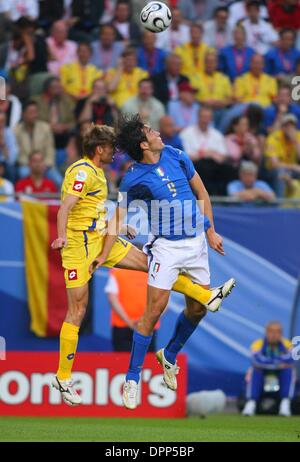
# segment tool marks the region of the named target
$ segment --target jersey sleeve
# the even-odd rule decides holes
[[[88,193],[93,191],[93,185],[94,181],[92,172],[88,168],[84,166],[79,166],[81,167],[76,167],[71,170],[67,175],[65,180],[66,182],[66,194],[70,194],[75,196],[81,198],[85,197]]]
[[[196,172],[194,165],[190,158],[185,152],[178,149],[176,149],[177,155],[178,153],[178,158],[181,166],[186,176],[189,181],[192,179]]]

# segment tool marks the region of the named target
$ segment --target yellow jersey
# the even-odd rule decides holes
[[[286,138],[282,130],[278,130],[268,135],[266,142],[266,146],[265,155],[267,159],[273,158],[277,158],[280,162],[292,165],[297,164],[297,151],[295,146],[293,142]],[[300,131],[297,131],[297,140],[300,144]],[[270,166],[269,162],[266,166]]]
[[[219,72],[215,72],[211,75],[204,73],[199,74],[191,77],[191,84],[194,88],[198,90],[197,99],[201,102],[205,102],[211,99],[218,100],[224,100],[232,97],[232,87],[229,78],[225,75]]]
[[[277,94],[277,84],[276,79],[264,73],[262,73],[258,79],[252,73],[248,72],[243,75],[235,80],[234,89],[235,96],[240,102],[245,103],[256,103],[264,107],[270,105]]]
[[[124,105],[126,101],[132,97],[136,96],[138,92],[138,85],[141,80],[149,76],[148,72],[136,66],[131,73],[122,72],[119,82],[116,89],[109,94],[117,106],[120,108]],[[112,80],[116,73],[116,69],[109,69],[106,76],[106,81],[108,82]]]
[[[96,167],[90,158],[84,157],[74,163],[67,169],[62,186],[62,192],[61,197],[62,202],[68,193],[80,198],[69,214],[67,226],[67,230],[76,231],[91,231],[97,229],[100,233],[105,229],[106,225],[105,221],[106,217],[105,203],[108,193],[106,180],[103,169]]]
[[[191,43],[186,43],[182,45],[175,48],[174,53],[181,57],[182,61],[181,74],[185,75],[191,79],[193,75],[203,71],[204,69],[204,64],[205,56],[208,51],[215,51],[214,49],[209,47],[206,43],[200,43],[197,47],[193,47]]]
[[[95,66],[91,64],[86,65],[88,66],[82,67],[77,61],[72,63],[66,64],[61,67],[60,74],[61,82],[63,87],[66,92],[73,96],[82,98],[87,96],[91,93],[93,84],[95,80],[103,76],[103,72]]]

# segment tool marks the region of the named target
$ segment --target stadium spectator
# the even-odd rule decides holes
[[[254,49],[246,46],[246,34],[245,30],[241,25],[237,25],[233,31],[233,44],[226,47],[220,50],[219,55],[219,70],[225,74],[233,81],[239,76],[249,71],[251,58],[255,53]]]
[[[106,79],[111,97],[119,108],[123,106],[127,100],[134,96],[136,96],[138,92],[138,84],[140,80],[148,77],[148,72],[142,69],[137,66],[136,53],[134,48],[127,48],[123,52],[116,69],[111,69],[107,72]]]
[[[180,9],[174,8],[172,11],[172,20],[171,24],[168,29],[156,35],[156,47],[164,50],[168,52],[172,52],[178,46],[182,45],[190,40],[190,29],[188,25],[183,22],[183,18]]]
[[[247,4],[252,1],[250,0],[239,0],[241,1],[237,1],[231,2],[231,5],[229,7],[229,24],[231,28],[235,27],[238,23],[246,17],[247,17]],[[268,11],[265,5],[260,4],[260,9],[259,14],[260,18],[265,19],[269,18],[268,17]]]
[[[206,43],[202,42],[203,34],[203,26],[200,24],[193,23],[190,28],[190,41],[180,46],[176,47],[174,51],[177,55],[181,57],[182,61],[181,73],[189,77],[196,75],[204,69],[204,59],[207,52],[211,49]]]
[[[141,35],[140,30],[136,23],[131,19],[131,7],[129,3],[125,0],[121,0],[117,2],[115,10],[114,18],[112,22],[117,32],[117,40],[125,42],[126,45],[137,45],[140,41]]]
[[[179,9],[180,10],[183,17],[184,18],[188,21],[193,21],[197,19],[197,15],[195,1],[193,0],[176,0],[176,5],[178,10]],[[215,0],[211,0],[211,3],[214,3]],[[174,9],[172,9],[172,14],[173,16]]]
[[[181,140],[177,132],[177,129],[175,124],[172,118],[171,117],[166,115],[161,118],[159,127],[160,135],[162,140],[165,145],[170,145],[175,148],[178,149],[183,150],[183,145]]]
[[[16,174],[15,169],[15,165],[17,160],[18,154],[18,149],[17,142],[15,136],[13,132],[10,128],[6,126],[6,114],[0,110],[0,162],[4,165],[6,173],[8,179],[14,182]]]
[[[269,202],[275,199],[275,194],[267,183],[263,181],[258,180],[258,169],[257,165],[250,161],[242,161],[239,170],[239,180],[234,180],[230,182],[227,186],[227,192],[228,196],[239,199],[248,203],[259,201]]]
[[[155,47],[155,34],[146,30],[143,34],[142,42],[142,46],[138,47],[137,52],[137,63],[139,67],[147,71],[152,76],[165,70],[165,61],[167,54],[164,50]]]
[[[278,197],[283,197],[285,192],[285,185],[282,176],[287,173],[292,175],[293,178],[300,178],[300,167],[299,163],[300,159],[300,131],[297,130],[297,124],[298,122],[296,116],[292,114],[286,114],[282,117],[281,124],[281,129],[273,132],[268,137],[266,141],[266,149],[265,154],[267,167],[270,171],[273,187]]]
[[[282,179],[285,183],[285,195],[287,199],[295,199],[299,203],[300,197],[300,180],[298,179],[293,179],[292,175],[287,173],[282,175]],[[293,205],[299,207],[299,204],[298,205]]]
[[[14,198],[13,196],[14,194],[14,187],[13,183],[5,178],[5,173],[6,175],[5,168],[6,164],[0,160],[0,202],[13,202]]]
[[[236,103],[233,107],[229,109],[224,117],[220,128],[224,132],[227,130],[233,118],[242,114],[247,108],[249,104],[255,104],[261,107],[262,109],[272,104],[277,92],[277,83],[275,79],[264,72],[264,58],[260,55],[256,54],[252,56],[250,66],[250,71],[237,78],[234,83],[234,99]]]
[[[90,63],[92,52],[90,44],[82,41],[78,46],[77,55],[77,59],[75,62],[63,65],[60,70],[61,81],[65,91],[70,95],[77,100],[79,100],[87,96],[91,93],[93,83],[95,79],[102,77],[103,72],[95,66]]]
[[[252,161],[259,165],[262,157],[262,152],[258,140],[250,131],[249,122],[247,116],[241,116],[234,119],[228,132],[225,138],[228,152],[231,161],[234,166],[238,167],[242,159],[247,159]]]
[[[35,151],[30,154],[29,159],[29,175],[26,177],[18,181],[15,186],[16,193],[21,193],[29,195],[34,194],[43,194],[42,199],[46,200],[52,197],[48,196],[44,193],[57,193],[57,188],[53,181],[45,177],[46,168],[44,156],[40,151]]]
[[[42,28],[48,33],[55,21],[61,20],[62,18],[66,19],[69,11],[70,11],[70,5],[72,0],[67,0],[66,2],[63,0],[43,0],[39,2],[39,12],[38,25]]]
[[[208,46],[219,50],[224,47],[228,45],[231,41],[232,34],[228,22],[228,17],[229,15],[227,6],[219,6],[214,12],[213,19],[209,20],[204,23],[204,33],[203,40]]]
[[[6,0],[3,2],[1,2],[1,7],[0,11],[6,13],[7,17],[13,22],[18,21],[22,17],[26,17],[32,20],[36,20],[39,15],[39,0]]]
[[[274,103],[264,109],[264,115],[263,124],[266,129],[268,133],[278,130],[281,128],[282,117],[286,114],[294,114],[297,118],[297,128],[300,129],[300,108],[299,104],[292,102],[291,95],[291,89],[288,84],[284,84],[279,87],[278,94],[274,99]]]
[[[38,109],[37,104],[33,101],[29,101],[24,106],[22,120],[14,129],[19,149],[18,164],[18,174],[21,179],[29,175],[29,156],[34,151],[39,151],[44,155],[47,168],[46,172],[46,176],[50,179],[55,182],[56,185],[60,186],[62,181],[62,177],[55,166],[55,150],[53,133],[49,124],[45,122],[38,120]]]
[[[256,340],[251,346],[251,358],[252,366],[246,375],[246,386],[247,384],[246,395],[247,401],[243,411],[243,415],[248,416],[253,416],[256,411],[257,404],[262,396],[264,389],[264,383],[268,375],[277,376],[279,383],[279,390],[280,398],[279,415],[287,417],[291,415],[291,400],[293,397],[295,385],[295,374],[293,365],[294,363],[291,351],[292,347],[292,343],[283,337],[281,324],[275,320],[267,324],[264,338]]]
[[[20,100],[15,95],[11,94],[11,86],[9,81],[5,81],[5,99],[1,100],[0,98],[0,111],[3,111],[6,115],[6,124],[9,128],[13,129],[19,121],[21,117],[22,112],[22,108]]]
[[[103,13],[104,3],[103,1],[87,0],[72,0],[71,5],[69,1],[68,10],[66,15],[68,18],[68,23],[72,26],[69,35],[72,40],[79,42],[85,41],[89,42],[96,38],[98,34],[99,24],[100,19]]]
[[[35,56],[34,47],[30,36],[26,31],[22,31],[16,26],[15,26],[10,40],[0,45],[0,64],[1,74],[11,79],[11,83],[15,86],[21,82],[25,81],[26,78],[29,71],[29,64],[33,61]]]
[[[130,352],[132,345],[132,335],[138,321],[144,312],[147,295],[147,274],[137,271],[118,269],[111,269],[108,280],[104,290],[108,297],[111,308],[111,315],[112,337],[113,350],[117,352]],[[156,352],[155,334],[151,342],[149,352]]]
[[[116,67],[119,59],[124,49],[124,43],[116,41],[116,31],[112,24],[103,24],[100,29],[99,40],[92,42],[92,48],[93,52],[91,60],[91,64],[92,64],[106,72],[111,68]]]
[[[218,61],[216,51],[210,51],[206,53],[204,61],[204,69],[202,73],[191,77],[191,81],[194,87],[198,90],[197,99],[213,110],[214,118],[214,124],[218,129],[223,116],[225,108],[232,103],[232,87],[229,78],[225,75],[217,71]]]
[[[169,101],[174,101],[178,100],[179,96],[179,84],[183,82],[187,82],[189,81],[187,77],[181,74],[181,68],[182,60],[178,55],[174,54],[170,54],[166,59],[166,70],[152,77],[154,85],[154,96],[158,99],[165,105],[167,105]]]
[[[168,105],[168,115],[172,118],[176,125],[177,129],[181,130],[189,126],[194,125],[197,123],[199,107],[199,103],[195,101],[195,97],[197,90],[191,86],[188,81],[184,81],[179,84],[179,101],[170,101]]]
[[[104,1],[103,4],[103,10],[102,14],[100,18],[100,24],[102,25],[107,24],[112,22],[114,17],[116,7],[118,0],[111,0],[109,1]]]
[[[246,32],[246,42],[248,46],[252,48],[258,53],[263,55],[263,54],[267,53],[271,46],[275,44],[279,38],[278,34],[271,24],[267,20],[260,18],[260,1],[252,0],[247,2],[246,11],[247,9],[247,15],[240,23],[244,28]]]
[[[122,106],[121,110],[124,114],[128,114],[132,115],[138,112],[143,122],[150,126],[155,130],[158,130],[159,126],[159,121],[161,117],[165,115],[165,110],[163,104],[157,99],[153,95],[153,82],[149,79],[142,79],[138,84],[138,94],[126,101],[126,103]]]
[[[183,130],[180,135],[183,145],[185,151],[193,161],[196,169],[199,173],[210,195],[225,195],[226,191],[226,184],[235,177],[235,173],[233,167],[227,164],[228,154],[224,136],[217,130],[211,126],[213,113],[211,109],[204,106],[199,109],[198,123]]]
[[[76,108],[75,113],[77,115],[79,122],[83,122],[87,120],[96,124],[101,125],[106,125],[113,126],[116,121],[118,117],[119,112],[115,105],[111,99],[108,95],[107,84],[104,79],[100,78],[94,81],[91,95],[79,101]]]
[[[59,77],[60,69],[64,64],[68,64],[74,62],[77,57],[77,44],[73,41],[67,40],[68,34],[68,28],[65,21],[59,20],[54,22],[52,27],[50,36],[47,39],[48,51],[49,55],[48,64],[48,71],[55,75]]]
[[[27,55],[28,64],[28,72],[31,76],[38,73],[47,72],[47,61],[48,57],[47,48],[47,44],[43,34],[41,34],[37,27],[37,23],[25,17],[21,17],[17,22],[16,25],[20,31],[24,44],[28,51],[31,49],[33,50],[33,55],[31,60]]]
[[[280,30],[284,28],[291,28],[296,30],[300,28],[300,6],[298,0],[268,0],[268,6],[269,14],[271,22],[276,29]]]
[[[72,98],[64,92],[62,85],[58,77],[51,77],[45,81],[42,94],[31,98],[37,103],[38,111],[38,118],[43,121],[49,123],[55,139],[56,157],[56,164],[59,168],[66,162],[66,149],[71,133],[75,126],[74,107],[74,102]]]
[[[70,139],[68,145],[66,149],[67,153],[67,164],[68,166],[80,159],[84,153],[82,148],[83,140],[84,135],[89,128],[91,124],[91,120],[83,120],[79,122],[77,127]]]
[[[295,72],[297,60],[300,58],[300,52],[295,47],[296,32],[292,29],[285,29],[280,32],[280,39],[277,46],[273,48],[266,54],[265,58],[266,72],[269,74],[278,78],[286,78],[287,75],[291,75]]]

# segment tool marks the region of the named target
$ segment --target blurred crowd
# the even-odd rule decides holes
[[[265,1],[169,0],[173,18],[171,26],[164,33],[156,34],[143,30],[139,21],[139,14],[146,1],[136,0],[0,0],[0,84],[5,85],[5,99],[0,100],[0,193],[51,193],[59,190],[65,169],[82,155],[81,144],[82,136],[90,123],[113,125],[120,113],[139,113],[143,120],[159,131],[165,143],[186,151],[193,161],[210,194],[216,196],[230,196],[246,202],[272,201],[277,197],[300,198],[300,87],[300,25],[300,2],[296,0],[273,0]],[[120,152],[106,171],[110,192],[115,192],[130,161]]]

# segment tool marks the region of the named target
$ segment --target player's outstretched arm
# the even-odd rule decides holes
[[[76,204],[80,198],[80,197],[73,195],[67,194],[59,209],[57,217],[57,231],[58,237],[51,243],[51,248],[55,250],[61,250],[62,248],[67,246],[67,225],[69,213]]]
[[[119,235],[122,231],[122,228],[126,214],[127,214],[127,210],[124,208],[117,207],[116,211],[111,219],[108,223],[107,230],[102,251],[100,255],[92,262],[89,269],[90,273],[94,272],[97,269],[105,263],[111,250]]]
[[[208,193],[197,171],[189,182],[192,189],[198,201],[199,206],[201,213],[208,217],[211,225],[209,229],[206,232],[208,242],[211,248],[212,248],[221,255],[225,255],[223,247],[222,237],[217,233],[215,231],[214,226],[213,213],[210,198]]]

